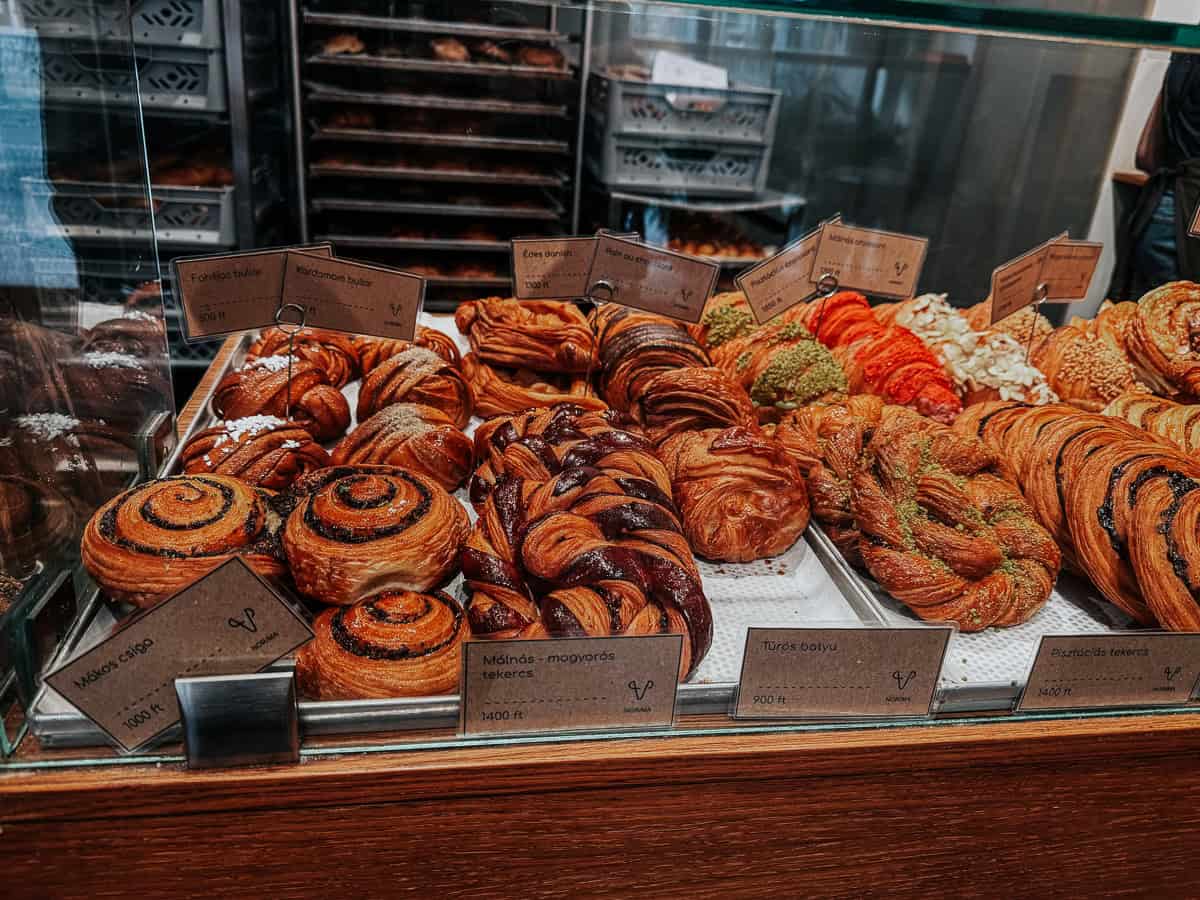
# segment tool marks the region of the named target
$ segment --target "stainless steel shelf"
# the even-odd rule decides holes
[[[461,183],[530,186],[561,188],[565,183],[565,176],[558,174],[514,174],[461,170],[457,171],[426,168],[399,168],[391,166],[355,165],[331,165],[316,163],[309,167],[309,176],[369,178],[376,179],[450,182]]]
[[[450,147],[481,150],[505,150],[567,154],[570,148],[565,141],[516,138],[502,138],[474,135],[437,134],[424,132],[385,131],[372,129],[334,128],[316,127],[311,136],[311,140],[335,140],[371,143]]]
[[[402,32],[501,40],[518,40],[537,43],[564,43],[570,40],[568,36],[544,29],[501,26],[482,23],[453,22],[413,17],[397,18],[356,14],[318,12],[305,10],[302,17],[306,24]]]
[[[377,105],[429,109],[562,118],[567,116],[567,108],[564,104],[512,101],[484,97],[476,98],[411,93],[400,91],[372,92],[347,90],[318,82],[306,81],[305,86],[309,91],[308,102],[326,102],[362,105]]]
[[[665,195],[645,194],[617,190],[604,192],[612,199],[635,203],[642,205],[699,212],[724,213],[806,206],[807,200],[802,195],[772,191],[768,191],[743,199],[718,200],[714,199],[690,199],[676,195]]]
[[[315,198],[310,201],[310,208],[319,211],[331,211],[397,213],[420,215],[463,216],[475,218],[503,218],[554,221],[562,217],[564,210],[558,205],[524,208],[501,205],[462,204],[415,201],[410,202],[365,200],[341,198]]]
[[[315,236],[314,240],[331,242],[337,245],[342,245],[381,249],[444,250],[453,250],[509,253],[510,243],[506,241],[488,241],[444,239],[396,238],[387,237],[330,233]]]
[[[366,54],[312,54],[305,59],[307,65],[327,65],[356,68],[370,68],[452,75],[468,75],[484,77],[510,77],[565,81],[573,78],[574,74],[570,67],[559,69],[545,67],[469,62],[450,62],[437,60],[371,56]]]

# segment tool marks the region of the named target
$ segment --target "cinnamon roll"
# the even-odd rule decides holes
[[[15,578],[25,578],[34,572],[39,561],[45,561],[67,546],[73,534],[76,520],[71,507],[64,495],[53,486],[12,475],[0,475],[0,572]]]
[[[395,466],[429,476],[448,492],[456,491],[471,473],[473,466],[473,442],[440,410],[418,404],[402,403],[386,407],[373,415],[343,439],[332,453],[333,465],[372,464]]]
[[[330,605],[350,605],[372,594],[387,590],[425,591],[443,584],[453,575],[457,554],[469,532],[469,520],[463,507],[429,477],[389,466],[343,465],[320,470],[300,478],[277,499],[278,507],[288,515],[282,538],[296,587],[306,595]]]
[[[89,573],[109,596],[144,607],[170,596],[236,555],[263,576],[282,576],[285,570],[279,540],[279,518],[272,510],[268,493],[231,477],[210,475],[186,475],[151,481],[125,491],[98,509],[86,526],[81,541],[82,562]]]
[[[490,297],[460,304],[455,314],[455,321],[459,331],[468,337],[473,350],[480,360],[493,365],[512,369],[587,375],[593,365],[594,339],[585,317],[573,303],[554,301],[523,301],[510,298]]]
[[[671,479],[675,501],[681,513],[689,546],[701,557],[728,562],[745,562],[781,554],[799,538],[809,521],[809,499],[800,472],[779,443],[751,427],[737,426],[721,430],[687,431],[669,438],[658,450]]]
[[[227,374],[216,387],[212,403],[214,412],[222,419],[234,420],[263,415],[292,420],[310,432],[315,440],[323,442],[335,439],[345,432],[350,423],[350,408],[343,394],[329,383],[326,372],[308,360],[293,359],[291,367],[291,385],[288,384],[288,358],[281,356],[259,357]],[[288,416],[289,394],[291,408]]]
[[[272,416],[254,416],[247,418],[223,422],[199,432],[182,449],[183,470],[190,475],[204,473],[233,476],[248,484],[271,490],[279,490],[291,484],[298,476],[330,465],[329,454],[316,442],[307,430],[295,423]]]
[[[339,332],[313,328],[302,328],[292,335],[280,328],[267,328],[247,351],[247,359],[252,360],[262,357],[286,357],[291,347],[296,358],[309,361],[325,372],[327,383],[339,389],[360,376],[359,354],[351,336]]]
[[[706,353],[683,325],[663,317],[614,304],[606,304],[592,312],[590,322],[596,335],[598,383],[600,393],[610,407],[627,413],[642,394],[648,382],[662,372],[685,367],[709,367],[711,363]]]
[[[357,411],[359,421],[363,421],[385,407],[398,403],[416,403],[442,410],[459,429],[465,427],[470,419],[474,404],[471,388],[461,372],[431,350],[414,346],[406,349],[375,367],[364,380],[360,389]]]
[[[1129,355],[1137,370],[1138,377],[1156,393],[1169,396],[1200,397],[1200,285],[1186,281],[1175,281],[1154,289],[1138,300],[1136,313],[1127,325],[1126,344]]]
[[[461,646],[468,633],[463,608],[443,591],[420,593],[404,590],[380,592],[356,604],[324,610],[313,622],[314,639],[299,650],[296,656],[296,677],[302,694],[315,700],[376,699],[447,694],[457,691],[461,661]]]
[[[586,378],[581,375],[537,373],[526,369],[506,369],[490,365],[482,360],[474,353],[468,353],[463,362],[463,374],[470,385],[475,404],[475,411],[481,418],[520,412],[527,409],[568,402],[592,409],[602,410],[606,405],[594,395]]]
[[[656,445],[674,434],[705,429],[753,425],[756,421],[754,406],[743,389],[717,367],[687,368],[662,372],[649,381],[634,407],[633,414],[645,426],[648,436]]]
[[[451,337],[440,331],[422,326],[418,326],[415,342],[366,336],[358,336],[354,338],[354,344],[357,352],[360,371],[365,376],[375,369],[378,365],[414,345],[431,350],[452,366],[460,368],[462,361],[457,345]]]

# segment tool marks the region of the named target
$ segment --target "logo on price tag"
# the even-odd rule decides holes
[[[860,228],[837,222],[823,225],[815,259],[810,274],[810,282],[816,286],[826,274],[834,277],[839,287],[886,298],[907,299],[913,296],[925,258],[928,246],[927,238],[873,229]]]

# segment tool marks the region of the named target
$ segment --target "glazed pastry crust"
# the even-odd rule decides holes
[[[281,328],[269,328],[247,350],[247,359],[251,360],[262,357],[287,356],[290,346],[294,347],[294,356],[309,361],[325,372],[327,383],[340,389],[360,375],[358,353],[350,336],[339,332],[305,327],[294,334],[294,339]]]
[[[681,368],[710,366],[711,362],[703,349],[682,325],[666,318],[614,304],[606,304],[592,312],[589,321],[596,336],[599,392],[611,408],[627,413],[643,393],[647,383],[662,372]]]
[[[677,433],[732,426],[750,426],[756,422],[755,410],[746,392],[719,368],[689,368],[663,372],[647,382],[645,390],[633,409],[633,414],[644,426],[648,436],[656,445]]]
[[[1177,280],[1148,292],[1137,303],[1138,310],[1127,326],[1127,349],[1140,379],[1156,393],[1169,396],[1200,397],[1200,284]]]
[[[195,434],[182,451],[183,468],[187,474],[214,474],[234,477],[248,484],[271,490],[279,490],[286,487],[299,476],[331,464],[329,454],[315,441],[306,429],[294,423],[272,417],[260,417],[260,420],[223,422]]]
[[[429,476],[446,491],[453,492],[462,485],[471,473],[473,464],[473,442],[440,410],[418,404],[394,404],[377,412],[344,438],[332,453],[332,465],[350,465],[367,464],[395,466]]]
[[[405,349],[376,366],[364,380],[360,388],[357,412],[359,421],[363,421],[385,407],[398,403],[415,403],[439,409],[461,430],[469,422],[474,406],[473,392],[463,373],[431,350],[413,346]]]
[[[284,357],[265,357],[249,362],[244,366],[227,374],[216,387],[212,403],[214,411],[221,419],[234,420],[261,415],[288,418],[288,370],[285,362],[278,365],[265,365],[264,360],[271,362],[282,361]],[[307,360],[293,360],[291,371],[291,419],[309,431],[315,440],[323,442],[335,439],[345,432],[351,422],[349,406],[341,391],[329,384],[324,370]]]
[[[483,361],[474,353],[468,353],[463,362],[463,373],[471,388],[477,414],[484,418],[520,412],[527,409],[568,402],[592,409],[602,410],[606,405],[594,395],[585,377],[581,375],[556,376],[536,373],[530,370],[515,370],[499,368]]]
[[[587,375],[594,363],[594,339],[586,318],[573,303],[490,297],[461,304],[454,315],[458,330],[468,337],[473,350],[480,360],[495,366],[545,372]]]

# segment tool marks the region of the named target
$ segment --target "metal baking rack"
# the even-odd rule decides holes
[[[478,252],[488,252],[509,253],[510,246],[508,241],[459,240],[447,238],[405,238],[335,233],[318,234],[314,240],[332,242],[335,247],[342,245],[385,250],[460,250]]]
[[[379,30],[499,40],[518,40],[533,43],[562,43],[570,40],[567,36],[548,29],[503,26],[481,23],[458,22],[429,19],[419,17],[397,18],[348,13],[333,13],[306,10],[303,15],[304,24],[372,30]]]
[[[522,207],[499,205],[390,201],[319,197],[313,199],[311,206],[314,210],[325,211],[427,214],[431,215],[543,220],[555,221],[562,217],[564,209],[551,198],[542,198],[547,205]]]
[[[310,55],[305,60],[306,64],[362,68],[371,68],[398,71],[430,73],[440,75],[460,75],[493,78],[497,77],[528,78],[551,80],[572,80],[576,74],[570,66],[555,68],[503,63],[461,62],[428,59],[369,55],[365,54],[329,54],[319,53]]]
[[[330,141],[462,148],[468,150],[504,150],[566,154],[571,151],[567,142],[547,139],[513,138],[460,134],[443,134],[413,131],[396,131],[317,126],[312,131],[311,139],[315,141]]]
[[[324,103],[391,106],[413,108],[566,118],[568,111],[566,104],[559,104],[486,98],[459,97],[441,94],[414,93],[403,91],[355,91],[308,80],[305,85],[309,92],[307,100],[311,103]]]
[[[334,165],[315,163],[309,166],[309,177],[339,177],[396,180],[437,181],[453,183],[506,185],[561,188],[566,184],[566,177],[560,173],[534,174],[522,174],[485,171],[451,170],[428,168],[385,166],[377,166],[366,164]]]

